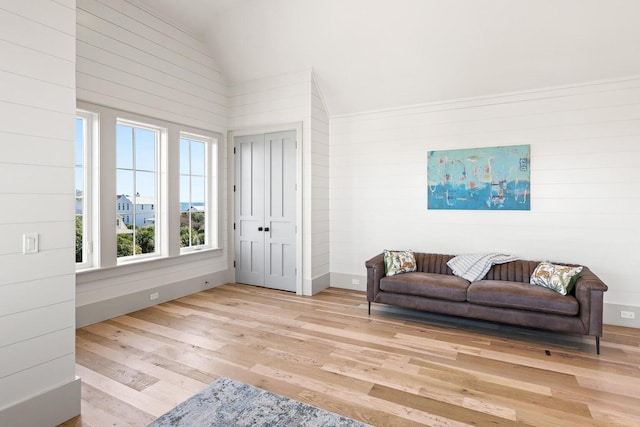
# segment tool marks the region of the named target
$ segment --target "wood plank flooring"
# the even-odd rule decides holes
[[[82,379],[82,415],[62,426],[144,426],[222,375],[377,426],[458,426],[462,425],[497,426],[640,426],[640,330],[606,325],[600,356],[596,355],[594,339],[424,314],[375,304],[369,317],[365,293],[331,288],[313,297],[236,284],[229,284],[76,330],[77,373]]]

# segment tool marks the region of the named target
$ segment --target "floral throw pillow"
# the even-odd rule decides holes
[[[583,266],[572,266],[558,265],[547,262],[541,262],[536,268],[532,274],[530,280],[530,284],[545,287],[555,291],[562,295],[566,295],[570,293],[583,269]]]
[[[396,251],[384,250],[384,256],[385,272],[386,276],[392,276],[398,274],[416,271],[416,262],[414,253],[411,251]]]

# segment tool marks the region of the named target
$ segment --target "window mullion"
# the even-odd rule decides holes
[[[189,145],[188,143],[189,151],[189,166],[188,170],[189,190],[189,208],[188,212],[189,232],[189,247],[193,246],[193,220],[192,222],[193,214],[193,194],[192,161],[192,151],[193,141],[189,140]]]
[[[133,205],[132,216],[133,220],[132,225],[133,235],[132,244],[132,253],[134,257],[136,254],[136,222],[137,224],[136,212],[137,198],[136,200],[137,188],[137,184],[136,153],[136,135],[135,130],[132,126],[131,130],[132,136],[132,164],[133,190],[132,199]]]

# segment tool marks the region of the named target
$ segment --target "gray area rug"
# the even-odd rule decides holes
[[[190,427],[213,426],[229,427],[236,426],[330,426],[361,427],[368,425],[303,403],[283,397],[249,385],[226,378],[221,377],[197,394],[179,405],[150,424],[149,427],[186,426]]]

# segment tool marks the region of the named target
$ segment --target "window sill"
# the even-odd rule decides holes
[[[179,265],[201,260],[220,257],[224,254],[224,249],[220,248],[209,248],[196,251],[192,251],[181,254],[177,256],[167,257],[156,257],[136,261],[132,261],[119,265],[100,268],[88,268],[76,271],[76,285],[103,278],[112,277],[116,277],[161,267],[165,267]]]

